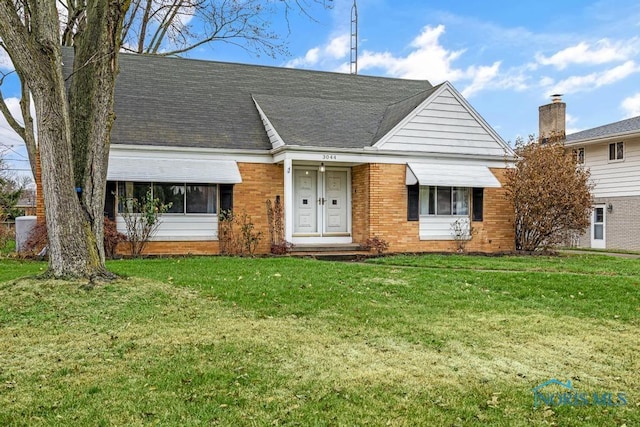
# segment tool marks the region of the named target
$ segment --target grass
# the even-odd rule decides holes
[[[420,257],[389,257],[365,264],[336,263],[284,258],[246,259],[215,257],[111,261],[108,268],[128,278],[87,291],[75,283],[18,279],[39,272],[45,264],[0,260],[0,401],[0,425],[419,425],[635,425],[640,423],[640,295],[637,260],[584,255],[556,257],[473,257],[436,255]],[[533,408],[533,388],[551,378],[570,380],[578,391],[586,393],[623,392],[629,404],[624,406],[552,407]]]
[[[11,239],[9,239],[4,242],[4,247],[2,244],[2,240],[0,240],[0,257],[5,256],[11,254],[15,252],[15,240]]]

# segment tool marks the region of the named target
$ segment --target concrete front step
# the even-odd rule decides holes
[[[313,245],[295,245],[292,249],[290,255],[300,257],[311,257],[316,259],[329,260],[355,260],[364,258],[372,254],[369,251],[363,250],[359,244],[317,244]]]
[[[357,244],[317,244],[309,245],[295,244],[291,250],[291,254],[299,252],[302,253],[307,253],[311,252],[315,253],[322,252],[345,252],[362,251],[361,245]]]

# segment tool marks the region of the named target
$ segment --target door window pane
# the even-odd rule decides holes
[[[602,240],[603,238],[603,224],[594,224],[594,239],[598,240]]]
[[[602,223],[604,219],[604,208],[596,208],[594,214],[594,222],[597,223]]]

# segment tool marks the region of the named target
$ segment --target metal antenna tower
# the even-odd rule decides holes
[[[356,0],[354,0],[353,5],[351,11],[351,41],[350,70],[351,74],[358,74],[358,67],[357,63],[358,59],[358,16],[357,9]]]

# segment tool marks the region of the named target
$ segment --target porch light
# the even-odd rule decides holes
[[[320,173],[324,173],[325,171],[325,166],[323,162],[320,164],[319,171]]]
[[[609,203],[607,206],[607,211],[608,213],[612,213],[613,209],[613,207],[612,203]]]

